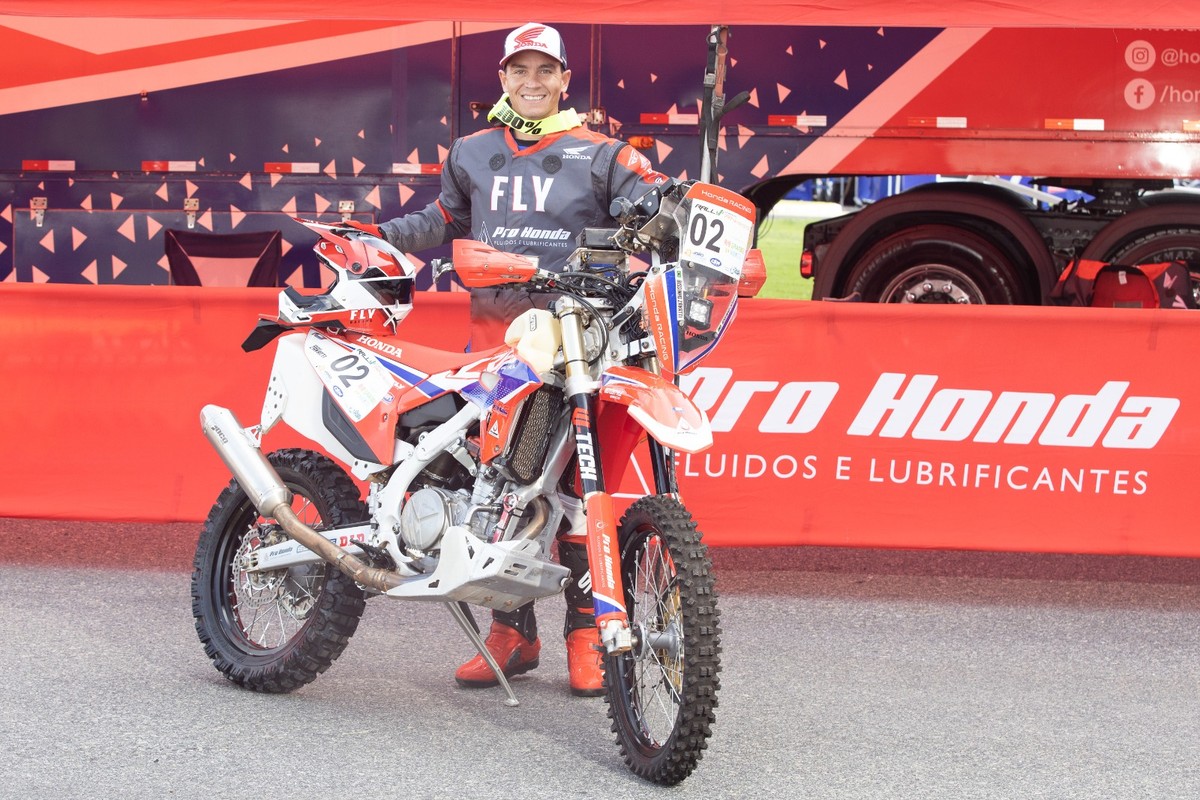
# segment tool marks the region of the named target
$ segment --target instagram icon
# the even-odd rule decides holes
[[[1156,60],[1156,50],[1150,43],[1144,40],[1135,40],[1128,45],[1125,51],[1125,60],[1128,67],[1132,70],[1138,72],[1145,72],[1153,66]]]

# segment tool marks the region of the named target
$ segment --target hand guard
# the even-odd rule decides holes
[[[386,241],[386,237],[380,226],[370,223],[363,223],[350,219],[342,221],[341,225],[345,227],[355,229],[377,237]]]

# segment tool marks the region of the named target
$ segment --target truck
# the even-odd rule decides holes
[[[847,212],[806,225],[802,264],[768,264],[768,270],[798,269],[813,281],[813,298],[855,297],[876,302],[1045,304],[1064,269],[1076,258],[1135,264],[1182,260],[1200,277],[1200,194],[1188,184],[1200,179],[1200,44],[1194,12],[1179,11],[1180,28],[1104,27],[1077,9],[1054,24],[980,24],[958,12],[959,26],[873,24],[867,7],[852,24],[833,14],[834,24],[731,24],[714,73],[712,24],[563,22],[573,78],[565,105],[579,110],[591,126],[640,148],[658,170],[678,178],[699,177],[714,74],[731,96],[715,128],[715,179],[754,201],[764,222],[781,200],[807,188],[837,199]],[[144,17],[0,16],[0,50],[9,64],[0,91],[0,281],[164,285],[186,280],[175,259],[188,233],[212,238],[206,253],[244,258],[246,237],[278,250],[265,273],[272,285],[321,286],[306,230],[281,215],[382,221],[422,207],[436,198],[441,163],[453,138],[481,129],[499,92],[495,69],[504,34],[521,21],[158,18]],[[1137,17],[1132,3],[1110,9],[1125,24]],[[418,287],[451,289],[446,277],[439,287],[424,269]],[[78,4],[51,2],[34,8],[79,8]]]

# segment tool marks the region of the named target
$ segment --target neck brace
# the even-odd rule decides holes
[[[535,136],[540,136],[571,129],[582,125],[582,119],[574,109],[561,110],[556,114],[542,120],[530,120],[518,115],[508,102],[508,94],[504,93],[492,108],[487,117],[489,121],[497,120],[517,132]]]

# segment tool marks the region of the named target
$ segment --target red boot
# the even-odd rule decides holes
[[[599,649],[599,631],[594,627],[572,630],[567,637],[567,657],[571,694],[588,697],[599,696],[605,694],[603,660],[602,653]]]
[[[509,677],[527,672],[538,666],[541,646],[540,639],[535,637],[531,642],[515,629],[494,620],[484,645],[500,666],[505,676]],[[477,654],[456,671],[455,680],[463,688],[485,688],[499,685],[498,681],[491,669],[481,655]]]

